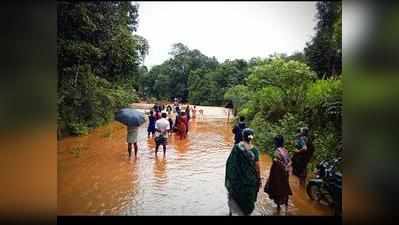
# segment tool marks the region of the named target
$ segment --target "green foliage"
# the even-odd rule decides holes
[[[276,122],[272,122],[268,121],[263,117],[261,113],[257,113],[250,125],[255,131],[255,142],[260,148],[265,150],[271,153],[274,149],[274,145],[273,140],[276,135],[283,135],[285,139],[285,146],[291,153],[294,148],[293,141],[298,129],[298,127],[302,127],[306,124],[294,115],[290,113],[285,114],[285,116],[280,120]]]
[[[341,74],[342,66],[342,2],[322,1],[316,4],[318,12],[316,16],[318,22],[315,28],[316,34],[311,41],[306,44],[306,48],[304,49],[306,60],[313,70],[317,73],[319,78],[335,76]]]
[[[301,112],[303,107],[302,103],[305,97],[306,89],[311,82],[316,79],[316,75],[310,69],[306,64],[291,60],[287,61],[277,57],[261,65],[256,66],[252,69],[247,81],[249,89],[254,94],[251,94],[253,100],[257,111],[261,111],[267,116],[269,120],[278,121],[287,111],[296,112]]]
[[[170,100],[176,97],[181,97],[183,101],[188,101],[193,104],[204,105],[222,105],[224,102],[224,95],[228,88],[244,83],[248,74],[248,63],[244,60],[239,59],[235,60],[227,60],[221,64],[213,57],[208,57],[204,55],[196,49],[192,50],[181,43],[174,44],[170,54],[172,58],[159,65],[154,66],[151,70],[140,79],[140,83],[143,88],[143,95],[147,97],[155,97],[159,99]]]
[[[275,58],[269,62],[255,67],[252,72],[249,76],[247,81],[249,88],[256,91],[266,86],[274,86],[280,88],[283,92],[287,92],[290,89],[296,86],[299,87],[306,85],[306,83],[315,79],[316,78],[314,74],[306,64],[291,60],[289,61],[279,58]]]
[[[335,148],[342,139],[342,115],[341,107],[342,103],[342,82],[340,78],[322,80],[318,80],[315,73],[308,66],[302,62],[287,59],[284,55],[276,54],[267,60],[256,60],[249,69],[250,73],[247,80],[247,86],[243,85],[238,85],[231,88],[227,91],[224,97],[227,100],[232,100],[238,108],[239,114],[245,117],[249,122],[250,127],[255,130],[255,143],[259,148],[270,152],[274,150],[273,138],[279,134],[283,135],[286,141],[286,147],[291,153],[294,148],[293,144],[298,128],[308,126],[315,137],[315,143],[316,150],[314,159],[314,163],[323,159],[328,159],[336,155]]]
[[[310,85],[310,86],[307,91],[306,96],[306,104],[310,107],[315,107],[320,106],[326,103],[337,100],[337,99],[342,98],[343,92],[342,81],[339,79],[328,79],[326,80],[318,80]]]
[[[58,60],[58,135],[73,134],[78,135],[87,133],[91,129],[101,125],[113,119],[114,112],[132,102],[137,100],[137,95],[135,90],[138,86],[138,78],[141,71],[139,65],[144,60],[144,56],[148,53],[148,44],[145,39],[131,33],[136,30],[138,14],[138,6],[127,2],[100,2],[96,3],[90,2],[75,3],[67,2],[57,2],[58,42],[57,46]]]
[[[167,60],[163,63],[155,66],[147,73],[141,76],[140,81],[140,86],[142,86],[142,92],[144,97],[147,98],[154,97],[161,100],[170,100],[175,97],[179,97],[186,101],[190,98],[196,102],[201,102],[205,101],[201,96],[197,97],[195,93],[200,85],[192,82],[201,82],[205,75],[204,73],[213,70],[219,64],[215,58],[209,58],[196,49],[192,50],[181,43],[173,44],[172,50],[170,51],[171,59]],[[194,92],[190,95],[191,88]],[[198,71],[194,73],[197,69]]]
[[[81,145],[77,145],[79,146],[72,147],[72,148],[69,152],[73,155],[75,156],[73,157],[79,158],[81,153],[84,150],[88,150],[86,149],[88,148]]]
[[[324,128],[328,126],[335,126],[336,130],[336,135],[341,136],[342,134],[342,103],[343,87],[341,79],[328,79],[326,80],[318,80],[312,84],[310,86],[307,91],[306,96],[305,104],[307,108],[305,113],[306,119],[312,127],[318,128],[319,127]]]
[[[338,145],[339,145],[339,137],[335,134],[333,129],[332,128],[328,128],[323,130],[318,130],[314,132],[314,138],[315,136],[314,144],[317,151],[317,153],[314,157],[314,161],[320,161],[326,159],[330,159],[335,157],[339,154],[336,150]]]
[[[234,86],[226,91],[224,95],[224,99],[232,101],[234,106],[238,108],[239,108],[246,103],[250,99],[248,87],[240,84],[241,85],[238,85]]]

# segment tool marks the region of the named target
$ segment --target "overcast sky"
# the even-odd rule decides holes
[[[290,54],[296,51],[301,51],[314,34],[315,18],[316,11],[315,2],[142,2],[138,1],[139,7],[139,23],[137,33],[148,40],[150,47],[149,54],[146,58],[145,65],[150,67],[161,63],[170,57],[168,53],[174,43],[181,42],[191,49],[197,49],[209,57],[215,56],[220,63],[227,59],[243,58],[247,60],[253,57],[265,57],[276,52]]]

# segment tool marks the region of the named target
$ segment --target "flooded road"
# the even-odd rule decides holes
[[[128,158],[126,139],[126,127],[117,122],[98,128],[86,136],[64,138],[58,142],[58,215],[228,215],[227,194],[224,184],[225,164],[233,143],[233,135],[231,131],[231,125],[219,116],[212,117],[211,110],[207,110],[204,119],[191,120],[187,139],[181,140],[173,134],[169,137],[166,156],[160,151],[155,156],[155,141],[151,138],[147,138],[147,122],[139,128],[137,158]],[[293,194],[289,201],[290,206],[288,215],[331,215],[331,211],[326,207],[310,201],[304,189],[298,185],[295,178],[291,176],[290,181]],[[251,215],[278,215],[275,204],[269,200],[263,190],[271,164],[271,159],[266,153],[261,153],[260,160],[262,183],[255,210]],[[280,215],[285,215],[283,209]],[[223,115],[220,110],[218,115]]]

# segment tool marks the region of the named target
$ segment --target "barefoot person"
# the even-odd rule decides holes
[[[201,107],[199,110],[201,120],[203,120],[204,116],[204,111]]]
[[[161,119],[157,120],[155,124],[156,134],[155,140],[156,144],[155,154],[157,154],[159,146],[161,145],[163,146],[163,150],[164,156],[166,153],[166,147],[167,143],[168,133],[170,129],[170,124],[168,120],[166,119],[167,115],[167,113],[166,112],[162,112],[161,117]]]
[[[230,212],[230,215],[236,214],[241,215],[250,215],[254,209],[258,191],[261,185],[259,162],[259,152],[252,144],[252,140],[254,135],[252,129],[247,128],[243,130],[243,141],[237,144],[235,144],[227,160],[226,167],[225,187],[227,188],[228,194],[228,204]]]
[[[138,127],[136,126],[127,126],[127,135],[128,149],[129,159],[131,156],[132,148],[132,144],[134,145],[134,149],[135,157],[137,156],[138,147],[137,145]]]
[[[280,210],[280,205],[284,203],[286,211],[288,210],[288,201],[289,195],[293,195],[289,185],[289,175],[291,168],[291,161],[288,152],[284,147],[284,139],[282,135],[277,135],[274,139],[275,146],[276,148],[274,156],[275,156],[271,167],[269,176],[265,186],[264,191],[268,194],[270,199],[274,201],[277,205],[277,209]]]

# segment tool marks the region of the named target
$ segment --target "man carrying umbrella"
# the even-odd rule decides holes
[[[127,134],[128,150],[129,158],[131,157],[132,147],[132,143],[133,143],[135,155],[136,158],[138,149],[137,145],[138,127],[136,126],[127,126]]]
[[[124,108],[119,111],[116,116],[115,119],[120,122],[127,126],[127,135],[128,149],[129,159],[131,156],[132,148],[132,144],[133,144],[135,152],[135,158],[137,155],[138,147],[137,145],[138,127],[145,122],[145,118],[143,113],[137,111],[131,108]]]

